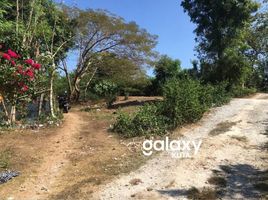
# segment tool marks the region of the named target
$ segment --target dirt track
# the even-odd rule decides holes
[[[268,94],[260,94],[248,99],[233,99],[230,104],[213,110],[199,122],[197,126],[188,129],[182,128],[178,133],[189,139],[202,139],[203,142],[199,154],[192,159],[175,159],[166,153],[161,154],[155,158],[148,161],[146,165],[128,175],[120,177],[109,184],[103,187],[101,191],[95,195],[95,199],[116,199],[114,200],[127,199],[186,199],[191,190],[190,189],[194,187],[201,191],[205,188],[211,188],[212,192],[216,192],[220,193],[218,198],[229,200],[234,199],[264,199],[265,191],[267,192],[267,179],[268,159],[267,153],[268,129]],[[266,185],[262,185],[264,193],[260,193],[256,185],[262,179],[266,180]],[[217,177],[223,184],[218,183],[213,183],[212,177]],[[134,185],[129,184],[134,179],[139,180],[139,184]]]

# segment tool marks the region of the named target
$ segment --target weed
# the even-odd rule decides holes
[[[237,122],[233,122],[225,121],[226,122],[222,122],[218,124],[217,123],[217,127],[210,131],[209,135],[214,136],[225,133],[226,132],[230,131],[231,128],[237,124]]]
[[[6,169],[10,167],[10,159],[12,155],[12,152],[9,150],[7,149],[1,152],[0,153],[0,169]]]
[[[196,200],[216,200],[217,198],[217,192],[213,189],[205,187],[204,188],[203,187],[201,191],[194,187],[192,187],[192,188],[188,190],[187,194],[187,198],[189,199]]]
[[[231,138],[239,141],[245,143],[248,141],[246,137],[244,136],[231,136]]]
[[[221,187],[226,187],[227,183],[226,179],[222,177],[216,176],[212,176],[214,177],[210,177],[208,180],[208,183]]]

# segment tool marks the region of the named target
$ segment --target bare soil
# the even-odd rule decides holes
[[[84,112],[81,106],[76,106],[71,112],[65,115],[63,124],[58,127],[36,130],[15,130],[0,134],[0,154],[5,155],[5,168],[19,171],[21,175],[4,184],[0,185],[0,200],[11,199],[19,200],[64,199],[90,199],[93,192],[97,190],[99,185],[103,184],[122,173],[127,173],[143,164],[146,160],[136,148],[131,148],[131,141],[121,139],[107,130],[115,117],[115,110],[99,109],[88,112]],[[128,112],[136,111],[136,107],[132,108],[123,108]],[[5,169],[0,168],[0,172]]]
[[[197,123],[180,128],[171,135],[172,138],[183,137],[189,139],[203,139],[199,154],[190,159],[174,159],[166,152],[154,155],[150,160],[142,155],[140,146],[144,138],[137,138],[129,140],[123,139],[107,131],[116,116],[117,108],[121,107],[124,111],[135,112],[139,106],[156,99],[152,97],[131,97],[125,102],[121,96],[112,110],[100,108],[91,110],[87,112],[82,111],[86,105],[74,108],[71,112],[65,115],[63,124],[58,127],[36,130],[19,130],[7,132],[0,134],[0,160],[4,160],[2,168],[0,162],[0,171],[6,168],[20,171],[21,175],[4,184],[0,185],[0,200],[34,200],[113,199],[117,200],[134,199],[227,199],[267,199],[268,154],[267,150],[268,138],[268,94],[259,94],[253,97],[232,100],[230,104],[212,110],[204,116],[202,120]]]

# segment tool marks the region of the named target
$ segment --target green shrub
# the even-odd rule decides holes
[[[229,102],[231,98],[231,96],[227,89],[228,85],[228,83],[226,82],[222,82],[220,83],[219,83],[213,86],[214,88],[212,92],[213,102],[213,106],[220,106]]]
[[[167,128],[166,125],[166,118],[162,115],[161,115],[159,111],[160,111],[161,104],[152,104],[150,105],[146,105],[141,108],[134,117],[133,119],[133,123],[135,126],[135,131],[136,129],[138,135],[149,135],[147,134],[154,135],[161,135],[165,133]]]
[[[134,124],[132,122],[132,118],[129,114],[120,112],[119,116],[117,118],[115,123],[113,127],[113,131],[118,133],[118,134],[123,136],[126,137],[133,137],[135,135],[134,130]]]
[[[165,85],[164,90],[163,115],[169,119],[170,127],[174,128],[188,122],[193,122],[201,118],[207,107],[201,103],[200,96],[202,87],[199,82],[195,80],[187,79],[177,80],[175,79],[170,81]]]
[[[233,97],[239,97],[237,98],[248,96],[253,94],[256,93],[256,89],[254,88],[243,88],[240,86],[233,86],[231,89],[231,93]]]
[[[215,101],[214,96],[215,89],[214,86],[213,86],[209,84],[205,85],[202,85],[200,89],[199,98],[200,102],[204,107],[205,110],[207,110],[211,107],[213,107]]]
[[[171,130],[186,123],[191,123],[200,119],[205,111],[214,106],[218,106],[228,102],[230,99],[230,95],[227,91],[227,83],[221,83],[215,86],[209,85],[202,85],[199,81],[186,78],[187,79],[173,79],[168,81],[163,90],[164,94],[164,100],[155,104],[149,104],[142,107],[140,109],[137,113],[132,116],[121,113],[118,117],[113,129],[116,132],[125,137],[131,137],[149,135],[160,135],[165,134],[167,130]]]
[[[115,124],[114,125],[113,130],[124,137],[133,137],[137,136],[154,135],[161,135],[165,133],[167,128],[166,125],[166,118],[159,113],[160,104],[147,104],[139,109],[139,110],[134,116],[130,116],[129,114],[120,113]]]
[[[95,85],[94,89],[97,95],[104,98],[106,102],[107,107],[110,108],[115,101],[118,93],[118,89],[117,85],[112,82],[104,80],[99,83]]]

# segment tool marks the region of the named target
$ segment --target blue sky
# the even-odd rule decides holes
[[[162,54],[166,54],[172,58],[181,60],[183,68],[191,67],[190,60],[194,59],[194,48],[195,44],[193,31],[195,27],[190,21],[189,16],[185,13],[180,5],[180,1],[176,0],[65,0],[63,2],[69,5],[75,5],[81,8],[105,9],[113,13],[122,17],[127,21],[134,21],[141,27],[147,29],[148,32],[159,36],[156,50]],[[70,65],[75,64],[75,56],[70,56],[69,61]],[[63,0],[56,0],[57,2],[61,2]],[[151,70],[147,73],[151,74]]]

